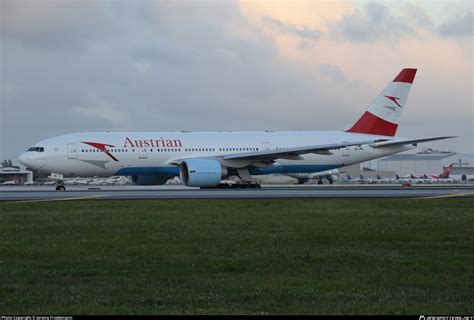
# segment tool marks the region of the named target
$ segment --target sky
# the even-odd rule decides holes
[[[108,131],[333,130],[346,130],[352,126],[379,92],[406,66],[418,69],[398,131],[398,135],[417,138],[454,134],[458,139],[429,143],[422,146],[474,154],[473,53],[473,5],[471,1],[260,1],[120,1],[68,1],[0,0],[0,159],[16,159],[20,153],[39,140],[73,132]]]

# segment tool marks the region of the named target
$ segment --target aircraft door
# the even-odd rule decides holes
[[[77,159],[77,145],[73,143],[69,143],[71,144],[67,144],[68,158],[69,159]]]
[[[139,159],[147,159],[147,149],[142,147],[142,148],[139,149]]]
[[[351,149],[350,147],[346,147],[342,148],[342,157],[350,157]]]

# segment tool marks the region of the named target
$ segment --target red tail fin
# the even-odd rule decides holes
[[[451,164],[447,167],[443,168],[443,171],[441,175],[439,176],[442,178],[449,178],[449,175],[453,168],[454,163]]]
[[[416,73],[417,69],[406,68],[401,71],[396,78],[385,87],[383,91],[379,94],[359,120],[347,131],[355,133],[373,134],[390,136],[394,136],[398,127],[400,116],[403,110],[412,84]]]

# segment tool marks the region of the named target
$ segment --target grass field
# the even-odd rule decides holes
[[[84,201],[0,203],[0,314],[305,314],[473,314],[474,307],[474,198],[467,198],[428,200],[402,199],[308,200],[247,200]]]

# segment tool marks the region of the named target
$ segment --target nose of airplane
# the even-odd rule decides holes
[[[31,169],[38,170],[44,167],[46,158],[42,155],[40,155],[34,152],[25,152],[20,155],[19,160],[22,164]]]
[[[27,152],[22,153],[19,157],[19,162],[28,167],[29,165],[29,156]]]

